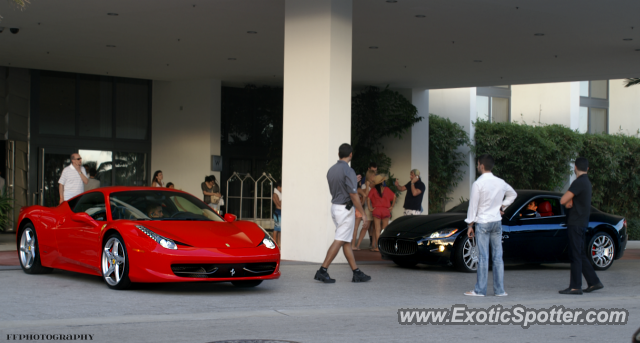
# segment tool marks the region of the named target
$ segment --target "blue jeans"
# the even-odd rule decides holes
[[[501,294],[505,293],[503,284],[504,272],[502,240],[502,227],[500,221],[488,223],[477,223],[475,227],[475,231],[478,253],[478,258],[477,281],[474,291],[478,294],[486,295],[487,289],[489,246],[491,246],[491,250],[493,263],[493,280],[494,294]]]

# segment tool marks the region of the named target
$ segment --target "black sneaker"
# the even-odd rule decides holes
[[[331,279],[327,271],[324,272],[320,270],[318,270],[315,275],[314,278],[316,280],[321,281],[325,283],[335,283],[336,280],[335,279]]]
[[[371,277],[363,273],[362,271],[358,270],[359,271],[355,271],[353,274],[352,282],[363,282],[370,281],[371,279]]]
[[[583,289],[583,292],[585,292],[589,293],[596,290],[602,289],[604,287],[602,283],[600,283],[600,282],[596,284],[588,287],[585,289]]]

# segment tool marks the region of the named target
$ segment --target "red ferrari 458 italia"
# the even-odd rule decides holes
[[[133,283],[203,281],[230,282],[239,287],[255,287],[265,280],[279,278],[280,251],[267,232],[255,223],[246,221],[235,221],[236,217],[230,214],[221,217],[200,200],[187,193],[170,189],[139,187],[107,187],[93,190],[75,197],[54,208],[35,206],[26,207],[20,213],[17,225],[17,236],[18,252],[22,268],[27,274],[48,273],[54,268],[102,276],[108,287],[115,289],[125,289]]]

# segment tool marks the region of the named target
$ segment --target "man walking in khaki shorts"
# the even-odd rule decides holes
[[[354,208],[361,213],[365,213],[357,195],[358,182],[356,174],[348,164],[352,158],[352,149],[350,145],[345,143],[340,146],[339,151],[339,156],[340,160],[330,168],[327,174],[327,178],[332,198],[331,214],[336,228],[335,238],[327,253],[324,263],[316,273],[313,279],[327,283],[335,283],[335,279],[331,279],[327,270],[331,263],[337,255],[341,247],[348,262],[353,271],[353,275],[352,282],[363,282],[368,281],[372,278],[365,274],[357,267],[351,245],[355,221],[355,215]]]

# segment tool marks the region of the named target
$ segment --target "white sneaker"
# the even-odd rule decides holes
[[[463,294],[466,296],[471,296],[484,297],[485,295],[480,294],[476,293],[473,289],[472,291],[466,292]]]
[[[495,294],[495,296],[504,297],[504,296],[508,296],[509,295],[505,292],[506,293],[499,294]]]

